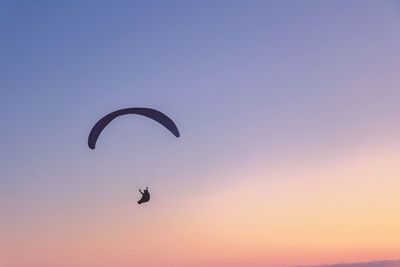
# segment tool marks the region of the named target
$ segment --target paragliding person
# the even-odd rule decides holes
[[[131,107],[117,110],[108,114],[103,117],[98,121],[96,123],[91,130],[88,137],[88,147],[93,150],[96,148],[96,144],[100,135],[105,128],[115,119],[121,116],[130,115],[138,115],[146,117],[153,120],[163,126],[176,137],[180,137],[179,131],[176,125],[173,120],[163,113],[157,110],[151,108],[137,107]],[[147,186],[143,193],[139,188],[139,190],[142,195],[141,199],[138,202],[138,204],[147,203],[150,199],[150,195]]]
[[[141,204],[149,201],[150,199],[150,194],[148,190],[148,187],[146,187],[146,188],[143,193],[139,188],[139,191],[142,195],[141,199],[138,202],[138,204]]]

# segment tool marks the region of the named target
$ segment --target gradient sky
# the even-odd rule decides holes
[[[400,258],[400,1],[334,1],[0,1],[0,117],[2,124],[0,143],[0,267],[6,267],[262,267],[279,267]],[[121,118],[103,133],[94,152],[85,144],[91,127],[99,118],[112,110],[132,106],[144,106],[158,108],[176,120],[182,136],[178,140],[154,122],[138,117]],[[137,206],[139,188],[150,186],[152,200],[147,206]]]

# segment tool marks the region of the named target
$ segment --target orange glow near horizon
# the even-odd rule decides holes
[[[232,176],[232,182],[222,191],[194,196],[182,205],[177,202],[168,204],[176,207],[172,213],[167,209],[163,212],[152,215],[146,211],[138,217],[131,213],[128,217],[120,211],[112,211],[113,220],[77,222],[71,224],[56,222],[64,227],[56,231],[49,225],[42,225],[36,236],[19,237],[20,244],[10,251],[16,253],[21,249],[31,251],[31,255],[25,255],[27,262],[42,262],[45,257],[50,266],[60,261],[67,262],[75,266],[137,266],[157,266],[161,261],[167,266],[241,266],[246,263],[255,266],[294,266],[300,264],[315,264],[323,262],[360,261],[396,257],[400,252],[399,211],[400,196],[397,191],[400,186],[400,150],[372,149],[338,161],[310,166],[305,169],[267,171],[261,166],[256,170],[241,169],[234,173],[218,174]],[[37,240],[53,245],[49,247],[41,247]],[[157,259],[152,258],[151,253],[157,253]]]

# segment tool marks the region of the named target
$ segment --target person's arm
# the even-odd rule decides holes
[[[142,195],[144,194],[141,190],[140,188],[139,191]]]

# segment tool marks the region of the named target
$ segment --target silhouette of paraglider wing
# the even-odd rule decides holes
[[[115,111],[105,116],[96,123],[92,129],[89,135],[88,140],[88,145],[90,149],[95,149],[96,143],[102,131],[106,128],[108,124],[116,118],[123,115],[132,114],[141,115],[147,117],[156,121],[162,125],[170,131],[174,136],[179,137],[180,135],[179,131],[175,123],[167,116],[161,112],[154,109],[148,108],[140,108],[128,108]]]

